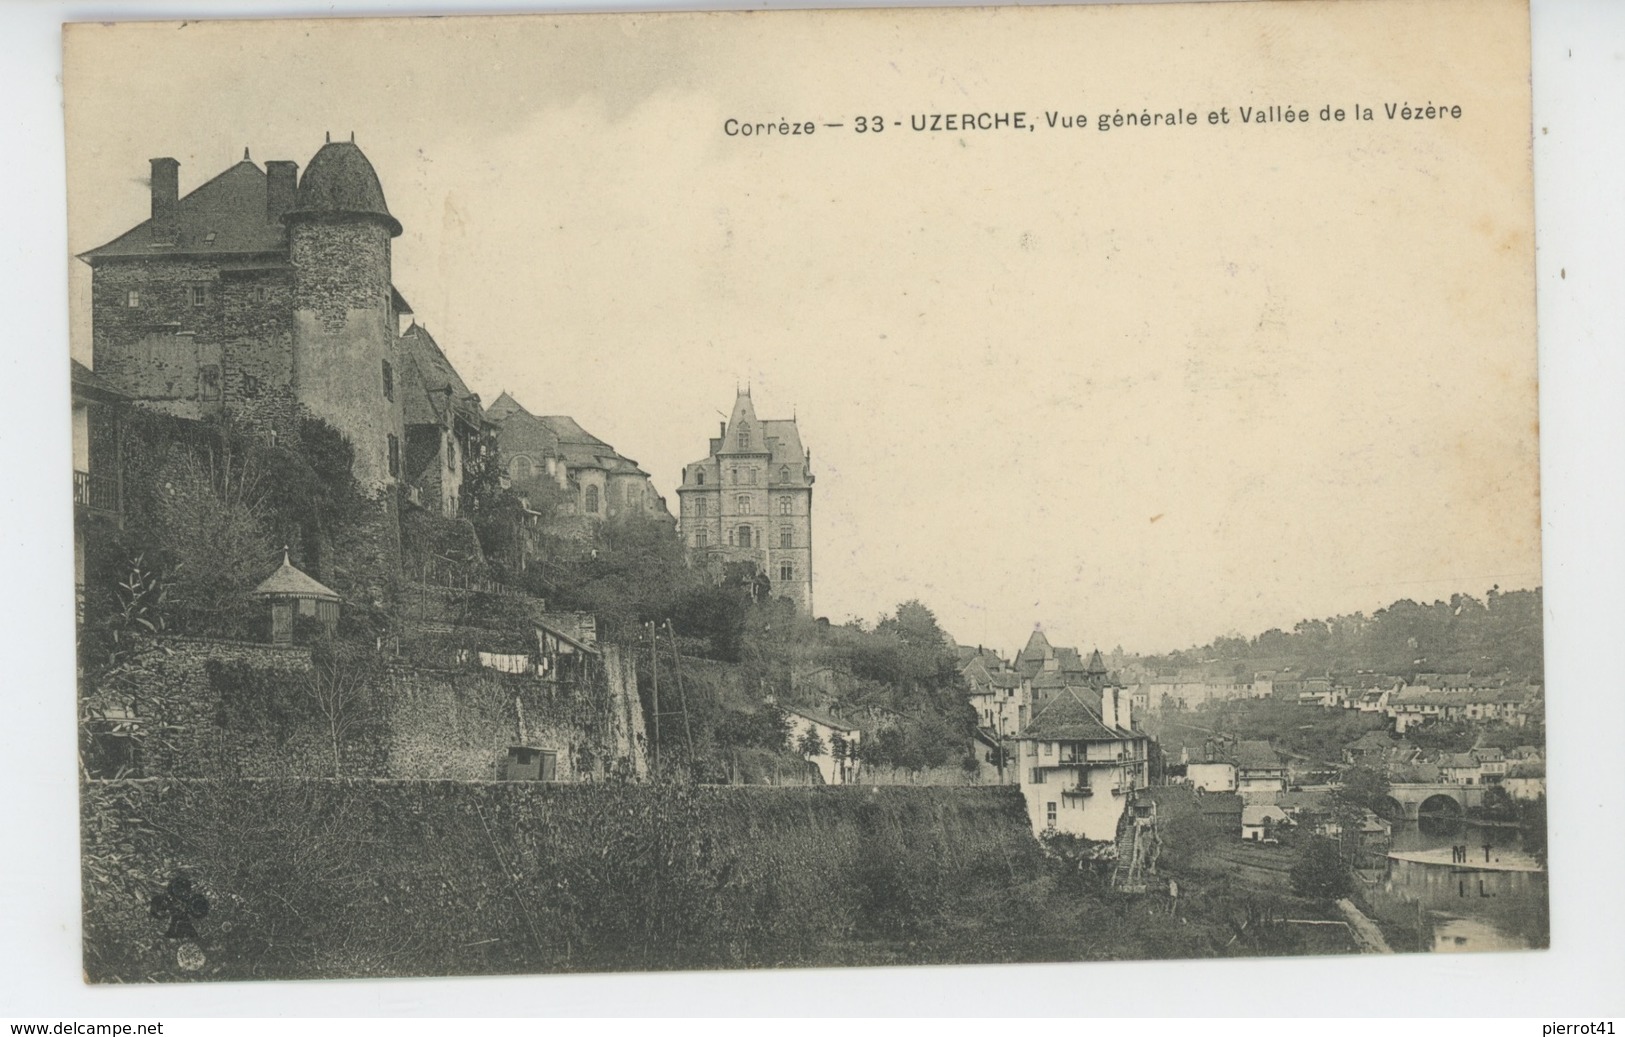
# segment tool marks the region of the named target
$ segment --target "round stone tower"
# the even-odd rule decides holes
[[[354,474],[364,490],[375,494],[392,488],[399,477],[404,438],[401,413],[393,387],[396,329],[391,266],[391,240],[402,232],[401,224],[389,213],[377,174],[356,143],[328,141],[314,156],[300,178],[293,208],[285,214],[293,279],[293,390],[309,412],[335,426],[354,447]]]

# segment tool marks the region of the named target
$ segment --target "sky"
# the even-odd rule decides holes
[[[1327,8],[1220,6],[1198,19],[1167,8],[969,11],[953,22],[921,12],[462,19],[74,28],[66,65],[70,251],[96,247],[146,217],[148,158],[177,157],[184,193],[241,158],[309,160],[325,136],[357,135],[405,232],[394,245],[394,282],[477,393],[510,392],[532,412],[569,414],[647,469],[675,512],[679,468],[703,455],[738,386],[749,385],[760,418],[796,417],[813,458],[816,597],[821,615],[872,620],[904,599],[921,598],[959,641],[1016,650],[1040,622],[1056,643],[1155,652],[1393,602],[1540,584],[1532,226],[1526,24],[1516,6],[1443,3],[1405,10],[1380,3]],[[913,132],[910,115],[987,111],[1092,115],[1088,130]],[[1099,112],[1197,111],[1198,126],[1095,129]],[[811,137],[728,136],[726,119],[820,123]],[[1462,104],[1461,120],[1387,120],[1382,103]],[[76,356],[86,354],[88,267],[70,263]],[[1240,106],[1310,110],[1310,123],[1240,125]],[[1373,121],[1320,122],[1324,106],[1374,108]],[[863,113],[885,117],[881,134],[854,132]]]

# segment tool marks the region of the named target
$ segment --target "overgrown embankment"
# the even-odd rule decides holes
[[[149,780],[89,782],[84,793],[85,968],[96,982],[879,963],[885,961],[1000,961],[1089,956],[1086,948],[1058,944],[1043,893],[1045,868],[1015,789],[767,788],[320,779]],[[192,884],[190,898],[163,897],[178,877]]]

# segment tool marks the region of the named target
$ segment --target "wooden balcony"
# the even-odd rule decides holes
[[[82,507],[91,513],[117,517],[120,511],[119,488],[116,477],[80,471],[74,471],[74,499],[76,506]]]

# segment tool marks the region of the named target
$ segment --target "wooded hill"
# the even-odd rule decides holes
[[[1298,621],[1290,631],[1274,628],[1250,638],[1237,635],[1220,636],[1205,645],[1171,653],[1139,657],[1140,664],[1162,673],[1200,669],[1212,675],[1249,678],[1256,672],[1289,670],[1307,674],[1353,674],[1363,671],[1414,679],[1417,673],[1507,674],[1539,681],[1543,678],[1542,589],[1505,591],[1493,586],[1482,599],[1460,593],[1426,604],[1404,598],[1368,616],[1361,613]]]

